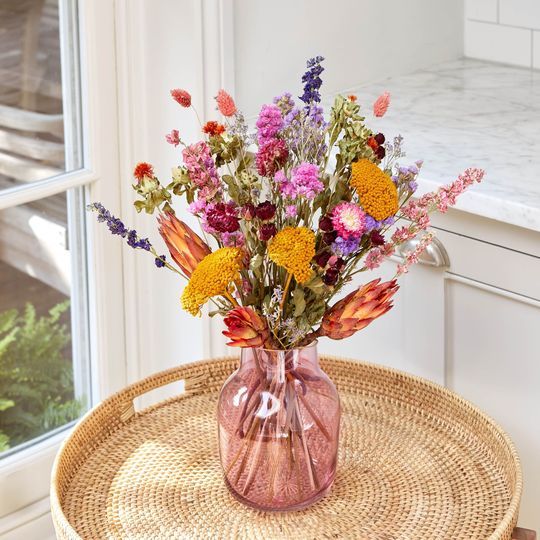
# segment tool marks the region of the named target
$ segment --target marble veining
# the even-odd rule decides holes
[[[458,201],[457,208],[475,214],[534,230],[540,231],[540,72],[470,59],[461,59],[411,74],[352,88],[348,92],[356,94],[360,104],[370,107],[375,98],[386,89],[391,93],[391,106],[386,116],[381,119],[373,118],[371,111],[366,112],[371,127],[382,132],[389,138],[399,134],[403,135],[407,156],[400,161],[404,164],[420,159],[425,160],[418,189],[421,193],[453,180],[461,171],[470,166],[485,168],[487,173],[483,183],[475,186]],[[332,99],[327,99],[325,105],[331,104]]]

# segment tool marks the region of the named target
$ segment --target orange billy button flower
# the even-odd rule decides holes
[[[285,227],[274,236],[269,245],[268,250],[268,255],[270,259],[278,265],[283,267],[291,274],[292,274],[298,283],[304,283],[311,277],[312,273],[310,263],[315,254],[315,234],[310,230],[304,227]]]
[[[190,277],[196,267],[211,251],[207,244],[186,224],[180,220],[173,214],[168,213],[158,216],[159,227],[159,231],[168,248],[173,259],[187,277]]]
[[[253,309],[249,307],[236,307],[227,313],[224,322],[228,329],[221,333],[231,340],[226,345],[240,347],[260,347],[266,344],[269,337],[269,330],[265,320]]]
[[[376,165],[367,159],[362,159],[357,162],[354,162],[351,167],[350,185],[357,192],[361,206],[363,207],[364,211],[375,219],[381,221],[396,214],[399,204],[397,189],[391,178]]]
[[[335,340],[347,338],[368,325],[374,320],[384,314],[391,309],[392,305],[391,299],[399,287],[396,280],[380,283],[380,278],[370,282],[349,294],[333,306],[324,314],[321,326],[317,332],[316,336],[325,336]]]
[[[220,295],[228,295],[228,287],[230,283],[240,279],[240,271],[242,267],[243,252],[241,248],[235,247],[224,247],[206,256],[197,266],[193,272],[188,284],[184,290],[181,300],[182,307],[192,315],[196,315],[200,312],[200,308],[212,297]]]

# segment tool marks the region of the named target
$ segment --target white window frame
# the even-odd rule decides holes
[[[116,54],[118,44],[115,26],[115,2],[108,0],[80,0],[77,6],[79,35],[83,147],[83,168],[57,177],[4,191],[0,196],[0,210],[50,196],[78,186],[85,186],[88,201],[103,200],[115,211],[121,211],[123,193],[120,180],[118,113],[118,88]],[[91,405],[126,384],[125,312],[122,251],[117,243],[108,241],[108,231],[94,219],[87,219],[87,262],[89,293],[90,347],[92,386]],[[62,431],[12,455],[0,462],[0,501],[4,501],[14,511],[0,518],[0,539],[14,538],[22,534],[21,538],[48,538],[53,531],[43,529],[44,522],[50,528],[50,519],[43,519],[48,512],[49,477],[52,463],[67,430]],[[61,27],[66,21],[76,0],[60,0]],[[69,36],[61,32],[61,47],[69,46]],[[62,55],[63,73],[68,67],[68,55]],[[65,118],[69,118],[69,104],[66,98],[64,102]],[[70,81],[63,81],[65,96],[67,86]]]

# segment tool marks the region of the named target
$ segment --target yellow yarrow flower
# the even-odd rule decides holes
[[[200,311],[200,309],[211,297],[224,294],[227,290],[230,283],[240,278],[240,271],[242,267],[243,252],[240,247],[223,247],[205,256],[196,267],[182,295],[181,300],[182,308],[193,315],[197,315]]]
[[[376,165],[367,159],[363,159],[352,164],[350,182],[351,187],[355,189],[358,195],[360,203],[365,212],[377,220],[381,221],[396,214],[399,206],[397,189],[390,176],[385,173]]]
[[[270,259],[278,265],[283,267],[294,276],[295,280],[299,283],[304,283],[311,277],[312,273],[310,263],[315,254],[315,234],[310,230],[304,227],[286,227],[276,234],[271,241],[268,248],[268,255]]]

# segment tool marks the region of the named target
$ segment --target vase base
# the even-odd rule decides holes
[[[331,491],[334,481],[333,477],[327,485],[310,498],[306,500],[297,503],[293,503],[286,505],[281,505],[278,503],[271,504],[267,506],[262,504],[258,504],[248,499],[236,491],[231,485],[227,478],[224,478],[224,482],[232,496],[241,503],[253,509],[266,512],[281,513],[298,511],[306,509],[319,501],[327,495]]]

